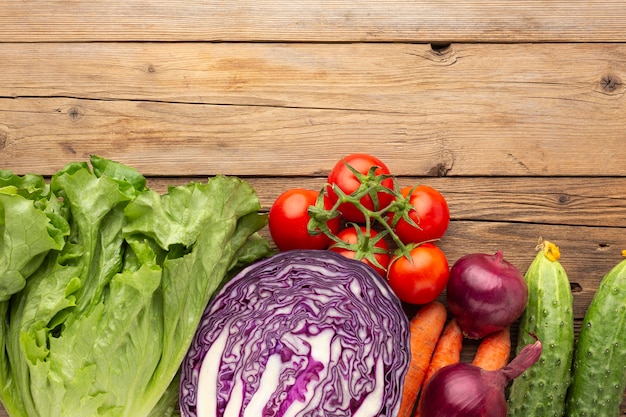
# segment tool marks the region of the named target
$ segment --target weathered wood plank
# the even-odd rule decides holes
[[[587,45],[485,45],[455,44],[440,52],[427,45],[389,44],[306,45],[294,44],[85,44],[52,44],[0,44],[0,121],[0,165],[20,172],[29,168],[48,172],[70,159],[96,153],[119,158],[153,175],[192,175],[218,172],[245,175],[310,175],[324,169],[340,155],[358,150],[375,152],[398,166],[399,175],[626,175],[626,166],[613,161],[626,159],[626,148],[622,145],[626,107],[623,79],[626,72],[626,45],[599,44]]]
[[[72,97],[76,98],[280,107],[362,111],[404,115],[414,113],[431,122],[449,122],[450,115],[458,111],[470,122],[491,124],[538,123],[550,118],[553,125],[564,129],[572,124],[570,120],[563,120],[563,112],[573,113],[572,119],[583,116],[593,124],[597,112],[610,128],[623,113],[626,70],[626,44],[452,44],[442,49],[434,49],[428,44],[276,44],[254,43],[70,43],[0,44],[0,97]]]
[[[243,0],[236,2],[220,0],[208,2],[182,2],[169,0],[101,1],[61,1],[39,2],[35,8],[30,2],[5,0],[0,3],[0,42],[97,41],[113,40],[170,41],[318,41],[328,42],[393,41],[428,42],[437,41],[502,42],[522,41],[623,42],[626,38],[626,4],[619,0],[604,1],[592,0],[583,2],[563,0],[541,1],[466,0],[462,1],[406,0],[375,2],[363,0],[306,0],[294,2],[271,0]]]
[[[109,101],[54,98],[50,99],[0,99],[0,167],[22,173],[28,170],[50,175],[69,161],[97,154],[135,166],[147,175],[200,175],[220,173],[226,174],[270,176],[313,175],[326,171],[342,156],[359,151],[372,153],[387,161],[398,175],[511,176],[626,176],[626,165],[614,162],[626,160],[626,149],[623,145],[623,119],[605,121],[600,113],[584,118],[581,113],[563,111],[559,114],[526,122],[520,121],[500,122],[502,115],[487,113],[479,117],[485,122],[475,122],[473,111],[452,107],[438,120],[430,121],[421,114],[383,114],[365,111],[304,109],[282,107],[181,104],[129,101]]]

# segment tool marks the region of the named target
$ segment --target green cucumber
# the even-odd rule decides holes
[[[626,386],[626,260],[623,260],[604,276],[586,312],[577,341],[573,366],[573,380],[567,400],[567,415],[571,417],[615,417],[620,415],[620,407]]]
[[[569,279],[559,260],[560,255],[559,248],[551,242],[542,241],[538,247],[539,251],[525,274],[525,278],[529,292],[527,306],[520,320],[520,326],[516,349],[517,353],[526,345],[535,341],[533,334],[542,342],[543,348],[542,353],[538,361],[518,378],[514,380],[510,388],[508,399],[508,416],[539,417],[560,417],[564,416],[567,391],[571,381],[571,368],[574,351],[574,333],[573,300]]]

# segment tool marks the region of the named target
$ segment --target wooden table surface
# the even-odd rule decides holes
[[[533,258],[536,241],[541,236],[558,244],[573,287],[577,328],[601,278],[621,259],[620,251],[626,248],[626,84],[626,1],[399,0],[391,1],[304,0],[288,2],[272,0],[206,1],[127,0],[34,2],[2,0],[0,4],[0,169],[50,175],[67,163],[96,154],[131,165],[150,178],[148,184],[164,192],[167,185],[218,174],[243,176],[253,184],[266,210],[281,192],[292,187],[320,188],[335,161],[351,152],[368,152],[384,160],[402,184],[425,183],[440,189],[450,203],[452,223],[441,245],[452,263],[465,253],[503,251],[506,258],[525,271]]]

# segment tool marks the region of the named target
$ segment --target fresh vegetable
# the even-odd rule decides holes
[[[0,276],[3,283],[17,277],[25,280],[18,285],[6,285],[5,301],[1,302],[0,339],[0,397],[10,417],[34,417],[159,416],[172,415],[176,400],[176,376],[211,294],[230,273],[268,253],[270,247],[256,232],[266,224],[265,216],[259,215],[260,205],[252,188],[240,179],[217,176],[204,183],[192,183],[172,188],[163,196],[147,188],[145,178],[132,168],[95,156],[91,158],[92,171],[87,163],[71,163],[53,176],[49,186],[41,186],[43,178],[34,182],[3,173],[4,183],[0,191],[0,223],[5,224],[3,245],[14,249],[4,255],[13,272]],[[10,245],[21,240],[34,249],[30,251]]]
[[[401,239],[399,233],[412,236],[428,237],[442,234],[449,224],[449,214],[447,203],[441,194],[430,187],[422,186],[406,188],[404,194],[395,187],[395,180],[383,162],[371,155],[359,153],[346,156],[337,163],[329,175],[320,196],[326,196],[332,202],[331,207],[319,196],[314,206],[309,207],[308,213],[311,219],[308,225],[309,233],[321,232],[334,242],[336,250],[376,267],[382,275],[388,274],[386,262],[380,262],[382,241],[389,241],[388,247],[393,247],[393,253],[387,252],[394,259],[405,258],[411,268],[399,262],[393,275],[394,291],[400,289],[399,296],[407,303],[424,304],[433,300],[443,291],[449,270],[445,256],[440,250],[435,255],[438,268],[429,276],[424,276],[424,269],[421,265],[413,266],[411,259],[415,253],[436,252],[428,246],[414,250],[415,246],[430,242],[408,242]],[[365,233],[357,233],[357,241],[346,246],[346,240],[326,226],[328,220],[338,218],[346,224],[356,223],[364,227]],[[380,234],[375,239],[371,238],[372,231]],[[446,271],[442,273],[441,266],[445,263]],[[420,256],[422,262],[427,258]]]
[[[464,338],[460,327],[453,317],[446,325],[438,341],[432,356],[431,360],[424,378],[423,385],[427,383],[438,370],[446,366],[458,363],[460,362]],[[418,405],[412,417],[419,417],[422,399],[421,395],[418,400]]]
[[[480,339],[491,333],[502,329],[510,325],[518,319],[525,309],[528,298],[528,287],[521,272],[512,264],[504,259],[501,251],[497,251],[494,255],[475,253],[468,254],[458,259],[452,266],[446,292],[446,298],[448,306],[452,314],[458,321],[465,335],[469,338]]]
[[[26,280],[39,268],[50,251],[61,249],[70,230],[69,225],[65,218],[57,213],[59,205],[57,201],[47,201],[46,196],[49,192],[49,188],[42,177],[31,175],[20,177],[8,171],[0,171],[0,301],[7,301],[14,294],[22,290],[26,284]]]
[[[472,362],[472,364],[486,370],[497,370],[507,365],[509,361],[512,347],[510,330],[509,326],[505,328],[485,336],[480,342]]]
[[[405,244],[432,241],[442,238],[447,230],[450,222],[450,214],[447,201],[439,191],[429,186],[422,184],[414,187],[404,187],[401,191],[402,196],[406,199],[410,205],[410,210],[408,214],[413,223],[406,220],[406,217],[397,216],[392,212],[389,216],[389,220],[397,235]]]
[[[626,258],[613,267],[603,278],[587,310],[578,336],[573,363],[573,380],[567,397],[566,415],[573,417],[593,416],[604,417],[614,417],[620,415],[620,408],[626,384]]]
[[[410,361],[409,340],[409,323],[398,299],[380,276],[362,262],[349,259],[328,250],[296,251],[280,253],[251,265],[229,281],[211,302],[204,315],[181,371],[180,404],[182,416],[264,415],[277,417],[293,415],[322,416],[379,416],[396,417],[400,403],[401,387]]]
[[[272,238],[278,249],[283,251],[295,249],[325,249],[330,245],[331,239],[325,234],[318,231],[309,231],[308,226],[310,219],[308,211],[309,207],[316,204],[319,195],[319,191],[299,188],[294,188],[284,192],[276,198],[269,211],[268,229]],[[338,233],[340,222],[338,216],[326,221],[325,225],[333,233]],[[324,204],[327,209],[330,204],[328,198],[324,198]]]
[[[424,378],[424,384],[428,381],[436,371],[446,366],[459,362],[463,344],[463,334],[456,320],[453,317],[446,325],[437,343],[428,368]]]
[[[353,224],[337,233],[337,242],[330,246],[329,249],[346,257],[359,260],[374,268],[381,276],[385,277],[390,260],[390,252],[388,244],[384,239],[384,233],[379,233],[372,229],[368,231],[366,227]]]
[[[437,343],[444,328],[447,316],[447,312],[445,306],[438,301],[434,301],[421,307],[410,321],[410,343],[411,359],[409,368],[405,378],[402,393],[402,399],[399,412],[397,417],[411,417],[413,413],[418,396],[422,387],[423,381]]]
[[[346,221],[361,223],[366,222],[366,217],[361,208],[372,211],[377,211],[390,205],[394,198],[394,180],[390,173],[389,168],[379,159],[374,156],[363,153],[355,153],[346,156],[336,163],[332,169],[327,179],[326,193],[332,203],[340,202],[338,210]],[[349,201],[342,202],[345,195],[350,195],[354,193],[362,208]]]
[[[538,252],[524,276],[529,288],[529,296],[526,308],[520,321],[520,333],[517,344],[517,352],[530,340],[530,332],[542,341],[544,348],[540,359],[536,365],[512,383],[509,399],[509,416],[563,416],[564,412],[566,395],[571,379],[571,371],[574,343],[573,298],[568,277],[565,270],[559,261],[560,255],[559,248],[550,241],[542,241],[538,247]]]
[[[433,243],[424,243],[410,249],[408,256],[401,254],[395,256],[390,263],[387,274],[387,278],[390,286],[402,301],[412,304],[425,304],[435,300],[446,287],[450,274],[450,270],[447,258],[441,249]]]
[[[541,354],[542,348],[542,343],[538,340],[534,343],[526,346],[507,366],[495,371],[488,371],[468,363],[462,362],[441,368],[425,385],[423,390],[420,411],[421,417],[474,417],[478,416],[503,417],[507,415],[507,405],[505,395],[506,386],[526,370],[535,364]]]

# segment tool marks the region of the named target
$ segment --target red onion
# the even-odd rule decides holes
[[[447,285],[446,296],[448,307],[466,336],[475,339],[482,338],[489,334],[509,326],[519,318],[525,309],[528,298],[528,287],[521,272],[512,264],[504,259],[501,251],[497,251],[494,255],[478,253],[466,255],[457,260],[451,268],[449,280]]]
[[[538,361],[542,351],[542,343],[538,340],[533,344],[529,344],[506,366],[498,370],[492,371],[483,370],[479,367],[463,362],[447,366],[436,372],[426,384],[422,392],[422,398],[420,402],[420,417],[477,417],[507,417],[507,408],[505,389],[510,382]]]

